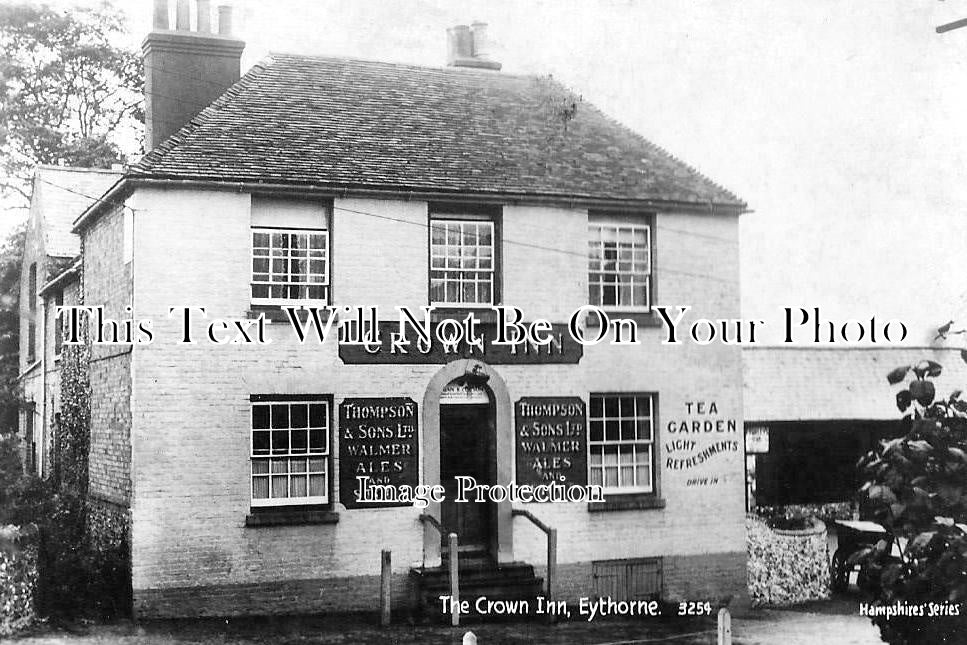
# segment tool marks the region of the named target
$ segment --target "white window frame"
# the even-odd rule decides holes
[[[601,449],[601,485],[605,494],[624,494],[628,493],[657,494],[658,490],[656,420],[655,416],[656,398],[655,393],[639,392],[598,392],[590,394],[588,410],[588,483],[595,483],[591,472],[596,468],[592,463],[592,455],[597,447]],[[640,462],[636,460],[631,463],[635,484],[631,486],[621,486],[621,459],[620,446],[635,446],[635,457],[640,446],[648,446],[648,468],[651,480],[644,486],[637,481],[637,466]],[[618,486],[607,486],[603,450],[604,446],[619,446],[617,467],[618,471]],[[620,399],[625,398],[635,399],[635,410],[631,416],[625,416],[620,408],[618,417],[607,417],[605,403],[608,398]],[[621,421],[630,421],[636,424],[636,439],[620,439]],[[618,422],[619,439],[607,439],[605,423],[609,420]],[[637,434],[637,422],[647,419],[650,430],[650,439],[641,439]],[[602,440],[592,440],[592,425],[596,422],[602,422]],[[598,397],[602,398],[601,417],[593,416],[594,405],[593,400]],[[648,406],[647,415],[643,416],[638,411],[638,399],[646,399]]]
[[[652,305],[652,283],[653,269],[652,246],[652,225],[640,217],[602,216],[591,215],[588,222],[588,303],[609,311],[650,312]],[[629,231],[632,237],[635,232],[643,231],[645,235],[644,245],[639,247],[634,241],[630,242],[632,270],[628,271],[614,270],[605,272],[604,243],[601,239],[601,229],[608,229],[615,232],[619,245],[622,231]],[[615,276],[617,282],[620,286],[622,277],[631,279],[633,289],[640,286],[640,282],[644,281],[645,295],[645,304],[641,305],[604,304],[604,282],[592,282],[592,274],[606,274]],[[591,300],[590,289],[595,283],[599,288],[599,297],[597,303]],[[598,259],[592,259],[591,251],[597,243],[600,255]],[[645,270],[636,270],[635,265],[640,261],[646,265]],[[644,254],[644,260],[635,259],[640,252]],[[621,261],[620,256],[614,259],[616,264]],[[592,266],[592,262],[597,262],[597,266]],[[617,247],[619,254],[621,249]]]
[[[430,302],[431,306],[469,308],[490,308],[496,303],[497,273],[497,252],[496,227],[494,221],[489,219],[465,218],[438,216],[430,216],[429,259],[429,280],[428,284],[431,296]],[[452,268],[446,266],[450,245],[445,242],[443,255],[434,255],[433,232],[433,227],[440,224],[447,225],[454,224],[461,225],[483,225],[488,227],[490,231],[490,269],[475,268],[463,269],[462,267]],[[443,273],[489,273],[490,279],[490,298],[488,302],[464,302],[438,301],[432,299],[434,276],[434,272]],[[434,257],[443,257],[444,267],[440,268],[433,266]],[[471,281],[459,278],[460,294],[463,294],[463,284]],[[446,280],[444,277],[444,297],[446,294]],[[476,248],[484,248],[478,242]],[[461,240],[464,235],[461,230]],[[472,281],[480,284],[479,280]],[[480,255],[477,259],[479,264]]]
[[[277,399],[253,400],[250,405],[250,452],[249,487],[252,507],[264,507],[329,504],[329,492],[332,486],[331,432],[332,418],[332,404],[329,399],[307,397],[296,399],[281,398]],[[301,405],[325,405],[324,419],[325,427],[311,426],[311,415],[307,410],[306,443],[306,452],[292,452],[291,408],[288,413],[289,418],[288,433],[288,451],[273,453],[272,444],[273,432],[279,432],[283,428],[272,428],[272,406],[286,406]],[[282,473],[272,473],[272,466],[275,459],[286,459],[287,497],[272,497],[272,475],[281,476]],[[269,428],[255,428],[254,412],[257,406],[270,407]],[[309,474],[324,474],[324,495],[308,496],[310,489]],[[291,497],[292,476],[306,476],[306,496]],[[256,431],[269,433],[269,452],[256,454],[255,435]],[[315,451],[310,450],[309,430],[323,430],[324,447]],[[255,489],[256,477],[265,478],[268,482],[268,491],[269,497],[257,498]],[[293,459],[306,459],[306,468],[305,472],[291,471],[291,463]],[[324,471],[309,471],[309,462],[313,459],[323,459]],[[256,472],[256,462],[268,462],[268,469],[264,472]]]
[[[307,228],[252,226],[250,230],[251,238],[250,256],[252,261],[250,289],[251,302],[255,305],[287,305],[295,303],[311,306],[324,306],[330,303],[330,266],[331,248],[329,232],[327,228]],[[325,238],[323,263],[325,271],[322,282],[314,282],[309,279],[314,275],[310,270],[312,259],[309,255],[310,249],[306,247],[306,282],[275,282],[271,279],[273,275],[272,266],[275,259],[284,259],[288,262],[292,261],[291,246],[284,258],[277,258],[272,255],[271,236],[280,233],[303,235],[323,235]],[[323,287],[326,296],[322,298],[276,298],[272,297],[258,298],[251,294],[255,285],[275,286]],[[270,239],[269,255],[256,255],[255,234],[268,234]],[[256,271],[254,264],[257,259],[269,259],[268,280],[255,280]]]

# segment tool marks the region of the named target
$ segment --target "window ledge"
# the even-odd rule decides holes
[[[260,315],[264,315],[265,320],[271,323],[289,323],[288,313],[282,308],[287,306],[299,307],[300,303],[295,302],[288,305],[266,305],[254,304],[250,305],[250,309],[245,312],[247,319],[257,319]],[[296,314],[300,321],[305,322],[309,317],[309,308],[316,307],[320,309],[319,315],[321,323],[328,321],[329,311],[324,308],[329,305],[306,305],[307,309],[297,310]]]
[[[666,505],[664,498],[657,497],[656,495],[648,493],[615,494],[606,495],[604,502],[598,502],[588,503],[588,512],[603,512],[633,510],[644,510],[663,509]]]
[[[289,509],[278,507],[252,509],[251,513],[245,517],[245,527],[254,527],[298,525],[326,524],[336,524],[339,520],[339,513],[331,510],[321,510]]]
[[[500,305],[482,305],[478,307],[470,306],[431,305],[434,309],[430,315],[431,323],[438,323],[448,319],[452,319],[460,321],[464,320],[469,314],[473,314],[477,321],[482,324],[492,324],[497,322],[497,312],[492,308]]]
[[[638,325],[642,327],[658,327],[662,325],[662,321],[659,315],[654,311],[634,311],[610,309],[606,307],[602,307],[603,311],[612,319],[631,319]],[[597,317],[590,315],[586,319],[587,328],[597,328]]]

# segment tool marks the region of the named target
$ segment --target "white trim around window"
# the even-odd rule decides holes
[[[588,480],[590,484],[601,485],[606,493],[655,493],[657,489],[655,423],[655,396],[647,393],[592,393],[590,397],[588,439]]]
[[[331,454],[330,445],[331,403],[327,398],[308,398],[293,400],[286,396],[283,400],[260,400],[251,402],[250,460],[251,464],[250,486],[252,507],[328,504],[331,485]]]
[[[251,303],[258,305],[283,305],[296,303],[317,306],[328,305],[330,285],[329,273],[330,241],[328,229],[291,228],[252,226],[252,262]]]
[[[648,221],[640,217],[614,217],[591,215],[588,224],[588,274],[589,304],[612,311],[650,312],[652,295],[652,228]]]
[[[494,222],[489,220],[430,217],[430,304],[435,306],[486,307],[494,304],[496,285],[496,232]]]

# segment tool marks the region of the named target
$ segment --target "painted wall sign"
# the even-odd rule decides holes
[[[419,484],[418,405],[409,398],[397,397],[393,398],[352,398],[343,400],[339,407],[339,465],[340,501],[348,509],[412,505],[404,502],[359,503],[355,498],[358,487],[357,476],[371,477],[370,483],[397,486],[408,485],[414,487]]]
[[[583,355],[583,346],[574,341],[564,324],[552,324],[552,342],[548,345],[538,347],[523,343],[515,345],[494,345],[493,340],[496,336],[496,325],[482,323],[476,328],[480,344],[469,344],[462,341],[453,346],[445,346],[439,342],[433,342],[427,352],[421,351],[412,337],[409,345],[402,346],[394,344],[393,337],[399,330],[399,323],[395,321],[380,321],[379,326],[378,344],[351,344],[339,342],[338,352],[340,359],[346,364],[443,364],[459,358],[475,358],[491,364],[577,364]]]
[[[760,454],[769,452],[769,436],[770,430],[768,426],[749,426],[745,428],[745,444],[746,452],[750,454]]]
[[[666,428],[667,439],[663,443],[664,452],[663,457],[666,471],[691,471],[697,469],[708,472],[704,467],[730,453],[740,453],[742,445],[737,438],[738,426],[736,419],[721,415],[716,401],[712,400],[685,401],[685,414],[681,417],[669,421]],[[692,477],[687,480],[686,486],[706,486],[717,485],[724,482],[725,478],[717,476],[707,477]]]
[[[554,483],[587,485],[587,440],[586,403],[578,397],[524,397],[515,403],[516,455],[516,483],[521,484],[539,484]]]

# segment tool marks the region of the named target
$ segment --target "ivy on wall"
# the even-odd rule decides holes
[[[64,345],[61,354],[61,409],[57,432],[54,470],[56,479],[62,487],[84,495],[88,489],[88,473],[90,438],[90,416],[91,404],[89,371],[90,347],[86,341],[79,345]],[[86,327],[82,327],[82,334],[86,335]]]

